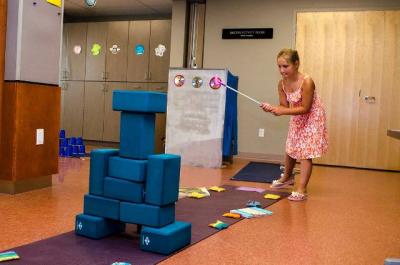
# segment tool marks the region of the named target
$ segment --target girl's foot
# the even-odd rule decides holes
[[[272,188],[278,189],[285,188],[286,186],[294,184],[295,180],[294,177],[289,178],[287,179],[283,179],[283,175],[281,175],[281,178],[277,180],[273,180],[272,184],[269,186]]]
[[[295,191],[294,190],[288,198],[289,200],[294,201],[303,201],[307,199],[307,195],[306,193],[302,193]]]

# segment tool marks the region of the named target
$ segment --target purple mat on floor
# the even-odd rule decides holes
[[[273,180],[279,179],[281,172],[280,168],[280,164],[276,164],[259,162],[251,162],[240,170],[236,175],[231,178],[231,180],[240,181],[258,182],[265,183],[272,183]]]
[[[113,236],[99,240],[94,240],[75,235],[73,231],[56,236],[12,249],[17,252],[21,259],[8,262],[2,262],[1,265],[10,264],[48,265],[52,264],[63,265],[79,264],[80,265],[110,265],[114,262],[123,261],[133,264],[154,264],[168,258],[167,256],[141,251],[139,247],[139,236],[131,231],[120,235]],[[276,202],[276,200],[264,199],[263,195],[268,192],[262,193],[236,190],[236,187],[230,186],[223,186],[228,190],[219,193],[210,191],[211,196],[201,199],[184,198],[178,201],[176,205],[176,220],[184,221],[192,223],[192,233],[191,244],[194,244],[218,232],[218,230],[207,226],[209,223],[213,223],[218,219],[229,224],[233,224],[239,220],[223,217],[222,214],[230,211],[228,210],[246,207],[247,200],[255,200],[260,202],[264,208]],[[288,193],[274,191],[269,193],[278,194],[284,197],[288,196]],[[267,216],[261,218],[273,218],[273,216]],[[31,224],[34,225],[46,225],[44,224]],[[130,225],[128,230],[132,230]]]

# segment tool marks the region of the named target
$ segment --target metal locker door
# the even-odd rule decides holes
[[[168,75],[170,56],[170,47],[171,25],[171,20],[152,20],[151,23],[150,48],[149,76],[149,81],[154,82],[168,82]]]
[[[106,87],[105,82],[85,82],[84,110],[83,138],[87,140],[92,140],[101,141],[103,137],[104,106],[104,102],[105,94]]]
[[[84,81],[64,81],[62,87],[62,117],[62,128],[65,129],[67,137],[82,137],[83,124],[84,92]]]
[[[87,39],[86,62],[86,80],[95,81],[99,81],[106,80],[105,66],[106,44],[107,32],[108,26],[108,22],[89,22],[87,29]]]
[[[126,81],[127,69],[127,57],[128,35],[128,21],[118,21],[114,22],[109,22],[108,27],[107,45],[106,56],[106,77],[107,81]]]
[[[85,80],[86,53],[86,49],[87,47],[86,43],[87,31],[87,23],[68,23],[64,25],[67,29],[67,47],[66,45],[67,53],[67,67],[65,75],[66,75],[66,80]]]
[[[152,52],[149,50],[150,32],[150,21],[129,21],[129,31],[128,58],[127,81],[132,82],[146,82],[148,78],[149,52]]]

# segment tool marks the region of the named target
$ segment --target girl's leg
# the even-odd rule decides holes
[[[300,163],[301,163],[301,174],[300,181],[298,184],[297,188],[297,192],[304,194],[307,190],[307,186],[312,172],[312,159],[302,159]]]
[[[287,154],[285,154],[285,167],[283,177],[280,178],[280,181],[283,182],[291,178],[292,173],[296,162],[296,159],[294,159]]]

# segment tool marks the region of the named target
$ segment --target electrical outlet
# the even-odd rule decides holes
[[[264,129],[263,128],[259,128],[258,135],[258,137],[264,137]]]
[[[44,144],[44,129],[37,129],[36,132],[36,145],[40,145]]]

